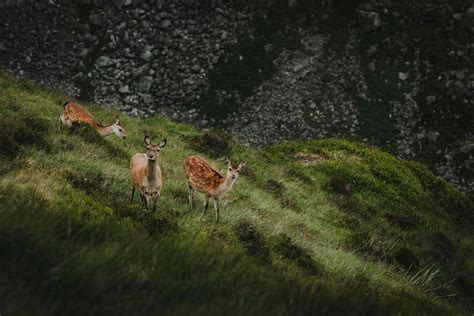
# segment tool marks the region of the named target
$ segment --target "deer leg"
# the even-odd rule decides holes
[[[133,185],[132,188],[130,202],[131,204],[133,201],[135,191],[135,187]]]
[[[188,184],[189,191],[188,193],[188,197],[189,203],[191,208],[193,209],[195,208],[194,195],[194,190],[191,185]]]
[[[158,198],[158,197],[157,195],[154,199],[153,204],[153,211],[156,211],[156,206]]]
[[[204,208],[203,215],[205,215],[207,213],[210,196],[208,194],[204,194]]]
[[[219,223],[219,206],[220,208],[219,198],[214,198],[214,202],[215,214],[216,223]]]
[[[142,203],[144,208],[147,209],[148,209],[147,201],[145,196],[144,195],[144,194],[139,195],[141,196]]]

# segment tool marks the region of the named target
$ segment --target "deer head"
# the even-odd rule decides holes
[[[152,144],[151,141],[150,137],[147,135],[144,136],[144,141],[147,147],[147,152],[146,154],[149,161],[155,161],[157,158],[161,149],[166,146],[167,140],[165,139],[161,140],[161,141],[159,145],[155,144]]]
[[[233,182],[234,181],[235,181],[241,169],[241,168],[245,166],[245,164],[246,163],[242,162],[237,165],[232,164],[231,160],[227,159],[225,159],[225,163],[226,162],[228,167],[227,172],[227,179],[228,179]]]
[[[122,139],[126,139],[125,131],[120,122],[120,120],[118,116],[116,116],[115,121],[112,125],[112,132],[120,138]]]

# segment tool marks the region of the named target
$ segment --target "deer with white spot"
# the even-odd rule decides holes
[[[190,206],[193,208],[195,207],[194,198],[194,191],[196,190],[204,194],[204,210],[203,215],[207,213],[209,199],[213,198],[215,213],[215,219],[217,223],[219,222],[220,200],[226,192],[228,192],[232,187],[241,169],[246,163],[241,163],[238,165],[234,165],[230,160],[226,159],[226,162],[228,167],[226,175],[224,176],[202,158],[195,156],[189,156],[184,163],[184,171],[187,181],[189,192],[188,198]]]
[[[157,161],[160,151],[167,143],[166,139],[162,140],[159,145],[151,143],[151,139],[145,134],[144,141],[147,148],[147,153],[137,153],[132,156],[130,163],[130,171],[132,182],[132,189],[130,202],[132,202],[136,190],[139,192],[143,205],[147,210],[152,204],[152,209],[156,211],[156,205],[163,184],[161,170]]]
[[[64,105],[64,109],[63,113],[59,116],[60,128],[61,132],[62,126],[66,126],[71,133],[74,124],[84,123],[94,128],[98,134],[104,137],[114,134],[120,138],[125,139],[126,137],[124,129],[121,124],[118,116],[116,116],[114,123],[108,126],[104,126],[96,121],[83,107],[76,103],[72,102],[66,102]]]

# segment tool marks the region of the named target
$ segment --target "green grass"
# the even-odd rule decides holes
[[[221,314],[382,314],[425,315],[468,314],[473,308],[474,245],[472,232],[474,212],[472,203],[447,183],[437,179],[420,164],[399,160],[374,148],[335,139],[307,142],[293,142],[258,150],[241,147],[225,136],[214,132],[208,133],[158,117],[143,120],[127,117],[121,118],[128,136],[126,142],[113,137],[102,139],[85,125],[70,135],[58,132],[58,117],[67,98],[63,95],[0,73],[0,271],[0,313],[5,314]],[[224,155],[247,164],[236,184],[222,202],[220,225],[213,224],[212,210],[203,218],[201,209],[191,210],[187,205],[187,190],[182,169],[183,159],[193,153],[214,161]],[[129,159],[134,153],[144,151],[143,135],[145,131],[156,141],[166,136],[168,144],[161,152],[159,160],[164,179],[164,185],[156,214],[142,209],[137,200],[130,204]],[[335,193],[329,183],[335,175],[352,185],[352,196]],[[88,104],[86,108],[101,122],[109,123],[115,115],[113,111]],[[219,167],[224,168],[223,162],[214,162]]]

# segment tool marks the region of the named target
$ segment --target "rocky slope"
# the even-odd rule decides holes
[[[81,0],[72,5],[67,1],[3,1],[0,5],[0,65],[14,72],[67,91],[71,95],[116,108],[131,115],[144,117],[160,113],[177,120],[194,122],[202,127],[217,127],[230,132],[244,144],[263,145],[287,139],[319,138],[334,135],[357,139],[380,146],[406,159],[418,159],[429,165],[437,174],[454,183],[471,195],[474,184],[474,147],[473,143],[474,109],[472,42],[474,27],[474,7],[472,1],[428,1],[421,3],[370,0],[362,1],[262,1],[262,6],[246,1],[201,1],[127,0],[117,1]]]

